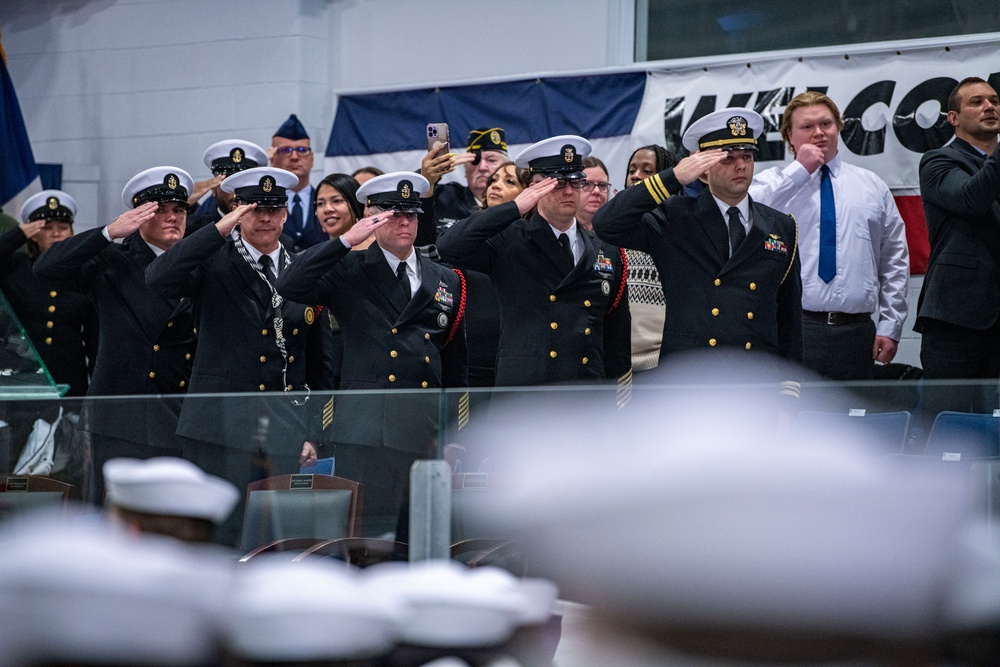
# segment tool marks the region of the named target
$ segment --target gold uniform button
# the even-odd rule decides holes
[[[749,287],[751,291],[755,291],[757,288],[756,284],[755,282],[751,282],[749,285]]]
[[[390,374],[387,379],[391,382],[395,382],[396,381],[396,377],[394,374]]]
[[[720,286],[721,284],[721,279],[716,278],[714,281],[714,285],[716,286]]]
[[[259,361],[262,363],[266,362],[266,356],[262,355],[259,357]]]
[[[582,360],[582,364],[584,365],[588,364],[589,360],[587,357],[583,357]]]
[[[591,305],[591,304],[590,300],[585,300],[584,302],[584,306],[589,308]]]
[[[191,355],[190,353],[186,353],[185,356],[185,360],[189,360],[191,359]]]
[[[589,327],[584,330],[585,335],[591,335],[592,331]]]
[[[425,363],[429,364],[430,362],[430,358],[429,356],[425,356]]]
[[[51,345],[52,343],[52,339],[51,337],[47,337],[45,340],[45,344],[47,345]]]
[[[708,341],[708,342],[711,347],[715,347],[717,344],[717,340],[713,338]]]
[[[186,381],[182,380],[179,382],[179,386],[183,388],[184,387],[186,386]]]
[[[555,302],[556,300],[556,296],[553,294],[549,296],[550,302]]]
[[[396,358],[398,356],[398,352],[396,350],[392,350],[391,352],[390,350],[390,355],[392,358]]]
[[[299,331],[298,328],[294,328],[292,332],[293,335],[297,335]]]
[[[268,330],[263,328],[261,332],[262,336],[267,336],[268,332]]]
[[[421,387],[424,388],[428,388],[428,386],[429,386],[427,381],[422,381],[421,383]]]
[[[394,327],[394,328],[391,329],[391,333],[393,334],[397,334],[398,333],[398,329]]]
[[[49,295],[51,298],[55,298],[57,295],[57,291],[53,290],[51,291],[50,291]]]
[[[291,391],[293,388],[291,384],[287,385],[286,386],[286,391]]]
[[[747,314],[747,318],[748,320],[752,320],[754,316],[753,312],[748,312]]]
[[[150,371],[148,375],[149,378],[151,379],[155,378],[156,375],[155,371]]]
[[[289,363],[293,363],[294,361],[294,356],[289,356],[289,360],[288,358]]]
[[[52,329],[54,326],[54,322],[52,321],[47,321],[46,323],[46,327],[50,329]]]
[[[748,350],[752,349],[750,348],[752,347],[750,342],[748,342],[745,344],[745,348]]]
[[[259,386],[259,390],[262,391],[266,390],[265,389],[265,385],[264,384],[260,384]]]
[[[193,334],[197,334],[197,327],[193,327],[192,330],[192,332]]]
[[[50,305],[49,307],[48,305],[48,312],[51,313],[55,312],[56,309],[54,305]]]
[[[713,308],[711,312],[713,316],[718,316],[720,311],[719,310],[718,308]]]
[[[167,326],[168,328],[173,326],[173,321],[168,321]]]
[[[557,352],[555,351],[550,351],[550,357],[554,359],[555,358],[557,357]]]
[[[550,325],[551,329],[555,330],[558,329],[558,323],[554,322],[553,321]]]
[[[154,344],[153,346],[153,350],[154,352],[158,352],[160,350],[160,346],[158,344]]]
[[[426,341],[427,340],[431,340],[429,339],[431,338],[429,333],[425,333],[424,337]]]

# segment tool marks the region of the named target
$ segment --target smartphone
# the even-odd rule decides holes
[[[447,123],[431,123],[427,125],[427,141],[428,151],[432,151],[436,148],[435,144],[443,144],[445,147],[445,153],[450,152],[449,129]]]

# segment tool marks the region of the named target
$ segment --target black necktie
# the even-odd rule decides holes
[[[304,231],[303,216],[303,210],[300,196],[296,193],[293,198],[293,206],[291,212],[290,218],[292,230],[299,236]]]
[[[567,271],[572,271],[575,265],[575,262],[569,238],[566,233],[561,233],[558,238],[559,241],[563,249],[566,264],[568,268]]]
[[[400,262],[397,268],[397,276],[401,290],[407,303],[412,298],[412,294],[407,270],[407,266],[406,262]]]
[[[740,213],[738,207],[730,207],[728,210],[728,218],[729,236],[731,247],[731,255],[735,254],[739,246],[746,239],[746,231],[740,219]]]
[[[271,257],[267,255],[262,255],[259,260],[259,263],[262,271],[273,286],[276,282],[276,276],[273,269],[273,263]]]

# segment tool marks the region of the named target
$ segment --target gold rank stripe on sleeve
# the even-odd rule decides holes
[[[322,429],[325,430],[331,425],[334,412],[334,396],[331,395],[328,401],[324,405],[322,419]]]
[[[659,174],[655,174],[643,180],[643,182],[656,203],[657,204],[661,203],[671,196],[663,184]]]
[[[470,397],[468,392],[466,392],[459,398],[458,407],[458,427],[460,431],[463,428],[468,424],[470,416]]]

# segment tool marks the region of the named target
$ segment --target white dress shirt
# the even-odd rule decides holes
[[[272,269],[274,272],[276,278],[279,276],[282,268],[279,262],[281,249],[280,244],[277,249],[268,254],[272,261]],[[260,268],[260,259],[264,254],[252,245],[241,240],[248,251],[251,257],[255,262],[258,269]]]
[[[744,228],[744,230],[748,235],[751,226],[750,217],[750,201],[749,197],[744,197],[736,206],[740,214],[740,221]],[[730,257],[733,253],[732,243],[729,235],[729,222],[728,211],[733,206],[712,195],[723,216],[726,233],[726,238],[730,239],[729,243],[730,247]]]
[[[410,254],[407,259],[402,261],[406,263],[406,269],[412,298],[420,284],[420,272],[415,249]],[[393,273],[396,274],[401,260],[391,253],[380,247]]]
[[[561,234],[566,233],[570,242],[570,246],[574,260],[574,266],[579,262],[583,252],[582,242],[579,238],[578,227],[575,218],[573,223],[567,230],[563,231],[559,230],[550,224],[550,228],[558,240]]]
[[[829,164],[836,210],[836,276],[827,284],[818,275],[820,228],[820,168],[811,174],[797,160],[784,167],[774,167],[756,175],[749,191],[754,200],[786,213],[794,215],[798,223],[802,281],[802,306],[804,310],[821,312],[878,313],[876,334],[898,341],[908,312],[907,299],[909,264],[904,224],[888,186],[871,171],[843,162],[838,154]]]

